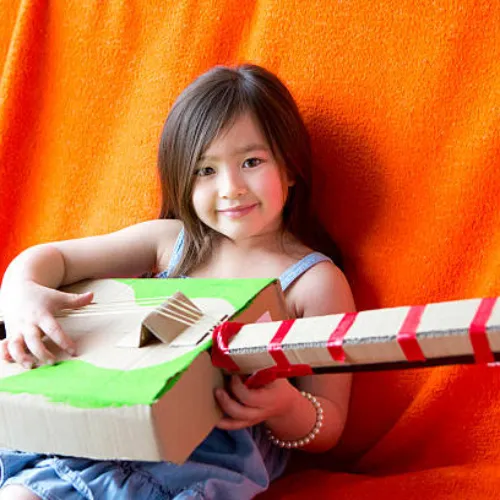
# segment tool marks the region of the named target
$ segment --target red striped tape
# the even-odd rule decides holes
[[[248,378],[245,383],[250,388],[257,388],[268,384],[279,378],[288,378],[309,375],[313,374],[311,366],[306,364],[291,364],[283,351],[283,347],[282,342],[294,324],[295,319],[281,321],[277,331],[268,344],[267,350],[277,365],[259,370]]]
[[[426,361],[426,359],[416,337],[416,332],[425,308],[425,306],[411,306],[405,319],[397,335],[397,340],[404,354],[408,361]]]
[[[491,315],[497,299],[495,298],[484,298],[481,301],[470,326],[469,333],[470,339],[474,354],[475,359],[477,363],[491,363],[495,361],[488,339],[486,332],[486,325]]]
[[[282,342],[285,337],[293,325],[295,321],[294,319],[282,321],[277,331],[273,337],[270,341],[268,345],[268,351],[271,356],[274,360],[279,368],[284,368],[290,366],[290,363],[283,351]]]
[[[330,336],[327,342],[327,348],[331,356],[335,361],[344,362],[346,358],[345,352],[343,348],[343,342],[344,338],[356,319],[357,314],[355,311],[350,313],[346,313]]]
[[[243,323],[231,322],[225,322],[215,328],[211,338],[213,342],[212,347],[211,357],[213,365],[231,372],[237,372],[241,370],[229,354],[229,349],[228,345],[231,338],[241,330]]]
[[[264,386],[279,378],[287,378],[300,377],[313,374],[313,371],[310,365],[302,364],[290,364],[288,367],[282,368],[275,366],[259,370],[246,379],[245,384],[248,387],[254,389]]]

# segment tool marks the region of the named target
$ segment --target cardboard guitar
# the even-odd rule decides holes
[[[79,310],[66,312],[58,319],[65,331],[77,341],[78,357],[72,358],[58,351],[58,364],[27,371],[13,363],[0,362],[0,446],[28,451],[104,459],[165,460],[182,463],[218,422],[221,416],[212,391],[223,384],[222,370],[249,375],[246,384],[255,388],[279,377],[294,377],[316,373],[420,367],[469,362],[491,363],[500,357],[500,302],[494,298],[474,299],[417,306],[391,308],[292,320],[288,318],[281,288],[276,280],[125,279],[121,280],[96,280],[72,285],[71,291],[95,291],[95,303]]]
[[[214,388],[224,385],[221,370],[212,365],[209,353],[213,328],[224,319],[234,319],[243,322],[256,322],[262,317],[273,320],[286,318],[286,309],[280,285],[273,279],[223,280],[195,279],[106,279],[79,283],[66,289],[76,292],[93,291],[95,303],[79,310],[69,311],[57,318],[63,330],[77,342],[77,357],[71,358],[51,342],[46,346],[58,356],[58,364],[27,370],[17,364],[0,361],[0,447],[43,453],[50,453],[101,459],[166,460],[182,463],[208,434],[222,417],[213,395]]]

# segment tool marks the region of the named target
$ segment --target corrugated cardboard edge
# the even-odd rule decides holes
[[[0,393],[0,419],[4,425],[0,432],[0,447],[12,448],[14,443],[16,448],[22,451],[85,457],[97,459],[164,460],[180,463],[184,461],[195,447],[200,443],[220,419],[221,415],[213,396],[214,388],[222,385],[222,376],[219,370],[214,368],[207,353],[201,353],[193,362],[170,391],[166,392],[154,405],[139,405],[98,409],[79,408],[61,403],[51,403],[44,397],[35,395]],[[169,443],[168,449],[164,443]]]
[[[272,321],[281,321],[289,318],[288,312],[283,292],[280,284],[277,279],[264,288],[250,300],[246,307],[236,313],[231,317],[231,321],[236,321],[247,324],[256,322],[264,313],[269,312]]]
[[[223,378],[220,370],[213,366],[209,354],[203,351],[193,362],[177,383],[153,406],[152,412],[157,440],[160,447],[158,458],[178,463],[184,462],[195,448],[201,443],[221,419],[222,413],[214,398],[214,388],[223,386]],[[168,449],[163,443],[168,443]]]
[[[455,363],[468,363],[474,360],[474,352],[470,336],[470,329],[482,301],[491,299],[466,299],[461,300],[427,304],[419,321],[415,326],[414,338],[423,352],[425,360],[412,360],[407,358],[398,341],[398,335],[411,309],[407,306],[363,311],[357,313],[355,320],[342,341],[342,348],[346,357],[345,361],[334,360],[327,346],[331,333],[335,331],[345,315],[337,314],[297,319],[280,342],[280,346],[289,364],[309,364],[313,369],[321,368],[321,374],[330,371],[356,371],[360,366],[369,369],[390,369],[392,364],[398,368],[411,367]],[[245,325],[229,343],[229,355],[240,368],[241,373],[252,373],[257,370],[273,367],[276,363],[269,351],[269,343],[282,323],[281,322]],[[484,326],[485,340],[493,353],[500,353],[500,301],[496,300]]]
[[[80,408],[61,403],[51,403],[43,396],[23,394],[0,393],[0,420],[4,426],[0,431],[0,447],[16,448],[22,451],[77,456],[99,459],[123,459],[153,461],[165,460],[181,464],[210,432],[220,419],[221,413],[213,394],[214,388],[222,386],[223,380],[220,370],[212,366],[209,354],[204,352],[199,354],[173,386],[152,405],[139,405],[124,407],[96,409]],[[275,280],[250,298],[242,310],[231,318],[246,323],[255,321],[268,312],[273,320],[286,319],[288,315],[280,284]]]

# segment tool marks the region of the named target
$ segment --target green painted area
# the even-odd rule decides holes
[[[129,285],[133,289],[137,299],[143,299],[161,297],[167,297],[178,291],[184,293],[187,297],[192,298],[212,297],[226,300],[233,305],[236,311],[243,310],[254,297],[263,289],[276,280],[272,279],[190,279],[117,279],[116,281]]]
[[[211,338],[177,359],[151,367],[131,370],[123,370],[102,368],[80,360],[67,360],[52,366],[44,366],[13,376],[0,379],[0,392],[43,395],[51,402],[63,403],[82,408],[98,408],[152,404],[162,395],[171,388],[197,355],[211,347]],[[137,299],[156,297],[163,298],[180,291],[190,298],[210,297],[227,299],[234,307],[237,312],[245,309],[257,294],[275,280],[269,279],[229,280],[181,279],[120,279],[119,281],[132,287]]]
[[[75,407],[86,408],[97,408],[142,405],[150,405],[173,386],[178,378],[200,352],[208,349],[210,342],[206,342],[183,356],[172,361],[151,367],[127,371],[115,369],[102,368],[80,360],[69,360],[60,362],[53,366],[42,366],[15,376],[8,377],[0,380],[0,392],[8,392],[14,394],[26,393],[42,395],[52,402],[65,403]]]

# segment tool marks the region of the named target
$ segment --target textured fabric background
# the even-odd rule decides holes
[[[161,125],[175,97],[195,76],[217,63],[257,62],[276,72],[288,85],[298,102],[312,134],[315,156],[315,202],[326,225],[344,252],[347,272],[360,309],[500,294],[500,3],[486,0],[278,1],[205,0],[87,1],[0,0],[0,275],[17,252],[38,242],[107,232],[158,214],[158,189],[154,164]],[[344,440],[336,451],[296,463],[296,470],[271,488],[268,498],[304,498],[308,493],[323,498],[457,498],[486,498],[500,493],[500,370],[482,367],[455,367],[414,371],[356,375],[351,412]]]

